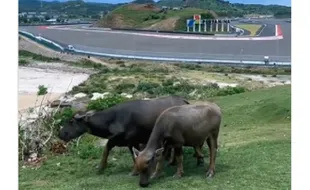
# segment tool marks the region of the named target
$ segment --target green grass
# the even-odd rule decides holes
[[[220,136],[220,150],[216,162],[216,174],[213,180],[205,180],[205,168],[195,166],[196,161],[192,156],[192,148],[186,148],[185,153],[184,168],[185,176],[181,179],[175,179],[171,176],[175,173],[175,167],[165,167],[166,177],[151,181],[150,189],[222,189],[233,190],[290,189],[291,171],[291,155],[290,132],[291,126],[290,122],[291,108],[291,85],[286,85],[278,87],[228,96],[211,98],[220,105],[223,111],[223,121]],[[128,175],[132,167],[132,162],[128,149],[114,148],[110,156],[108,167],[103,175],[97,175],[95,166],[98,165],[103,148],[95,147],[93,141],[97,139],[86,134],[82,139],[79,147],[73,147],[67,155],[54,156],[49,154],[47,161],[37,168],[22,168],[20,162],[19,185],[20,189],[26,190],[47,189],[68,190],[127,189],[138,189],[138,177],[133,177]],[[208,152],[206,146],[204,150],[206,163],[208,165]]]
[[[250,36],[255,36],[257,32],[262,26],[263,25],[255,24],[238,24],[240,25],[235,25],[235,26],[240,28],[243,29],[244,29],[250,32]]]

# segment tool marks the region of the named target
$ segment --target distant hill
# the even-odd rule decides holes
[[[72,15],[80,16],[87,15],[94,15],[98,14],[102,11],[110,11],[114,9],[120,5],[101,3],[91,3],[85,2],[81,0],[73,0],[64,2],[54,1],[50,2],[35,0],[19,0],[19,12],[34,12],[32,11],[41,12],[58,13]]]

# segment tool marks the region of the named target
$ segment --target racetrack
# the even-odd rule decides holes
[[[128,55],[151,56],[165,57],[184,58],[210,59],[231,60],[238,60],[259,61],[263,60],[264,56],[269,56],[271,61],[279,61],[290,62],[291,52],[291,24],[280,20],[274,21],[267,21],[267,26],[262,31],[261,36],[267,36],[274,32],[271,24],[280,24],[282,29],[283,39],[277,40],[209,40],[205,39],[201,40],[185,39],[174,39],[137,35],[130,35],[126,33],[119,32],[88,30],[81,30],[68,28],[65,30],[49,28],[43,29],[45,28],[34,26],[24,27],[20,27],[20,29],[46,38],[65,46],[69,44],[80,50],[91,51],[103,53],[123,54]]]

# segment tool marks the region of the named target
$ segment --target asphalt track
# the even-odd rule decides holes
[[[149,56],[185,58],[209,59],[230,60],[236,60],[259,61],[263,60],[264,56],[269,56],[271,61],[290,62],[291,60],[291,24],[280,20],[268,20],[263,22],[266,23],[266,27],[261,32],[260,36],[274,36],[274,24],[280,24],[283,35],[283,39],[277,40],[214,40],[171,39],[146,36],[130,35],[123,33],[114,33],[101,31],[87,30],[78,31],[76,30],[71,30],[48,29],[43,29],[42,27],[34,26],[20,27],[20,29],[46,38],[64,46],[71,45],[80,50],[106,53],[130,55]]]

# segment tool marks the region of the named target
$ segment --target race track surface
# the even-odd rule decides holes
[[[283,39],[277,40],[265,40],[261,41],[255,40],[239,40],[241,41],[233,40],[202,40],[180,39],[173,39],[145,36],[131,35],[120,33],[112,33],[101,31],[86,30],[80,31],[52,29],[53,28],[45,29],[41,27],[35,26],[20,27],[20,29],[46,38],[56,42],[64,46],[70,44],[78,49],[103,53],[123,54],[128,55],[153,56],[183,58],[219,59],[224,60],[247,60],[252,61],[263,60],[263,56],[269,56],[271,61],[286,61],[290,62],[291,56],[291,24],[280,20],[273,20],[267,21],[266,26],[262,31],[260,36],[274,35],[274,24],[280,24],[283,32]]]

